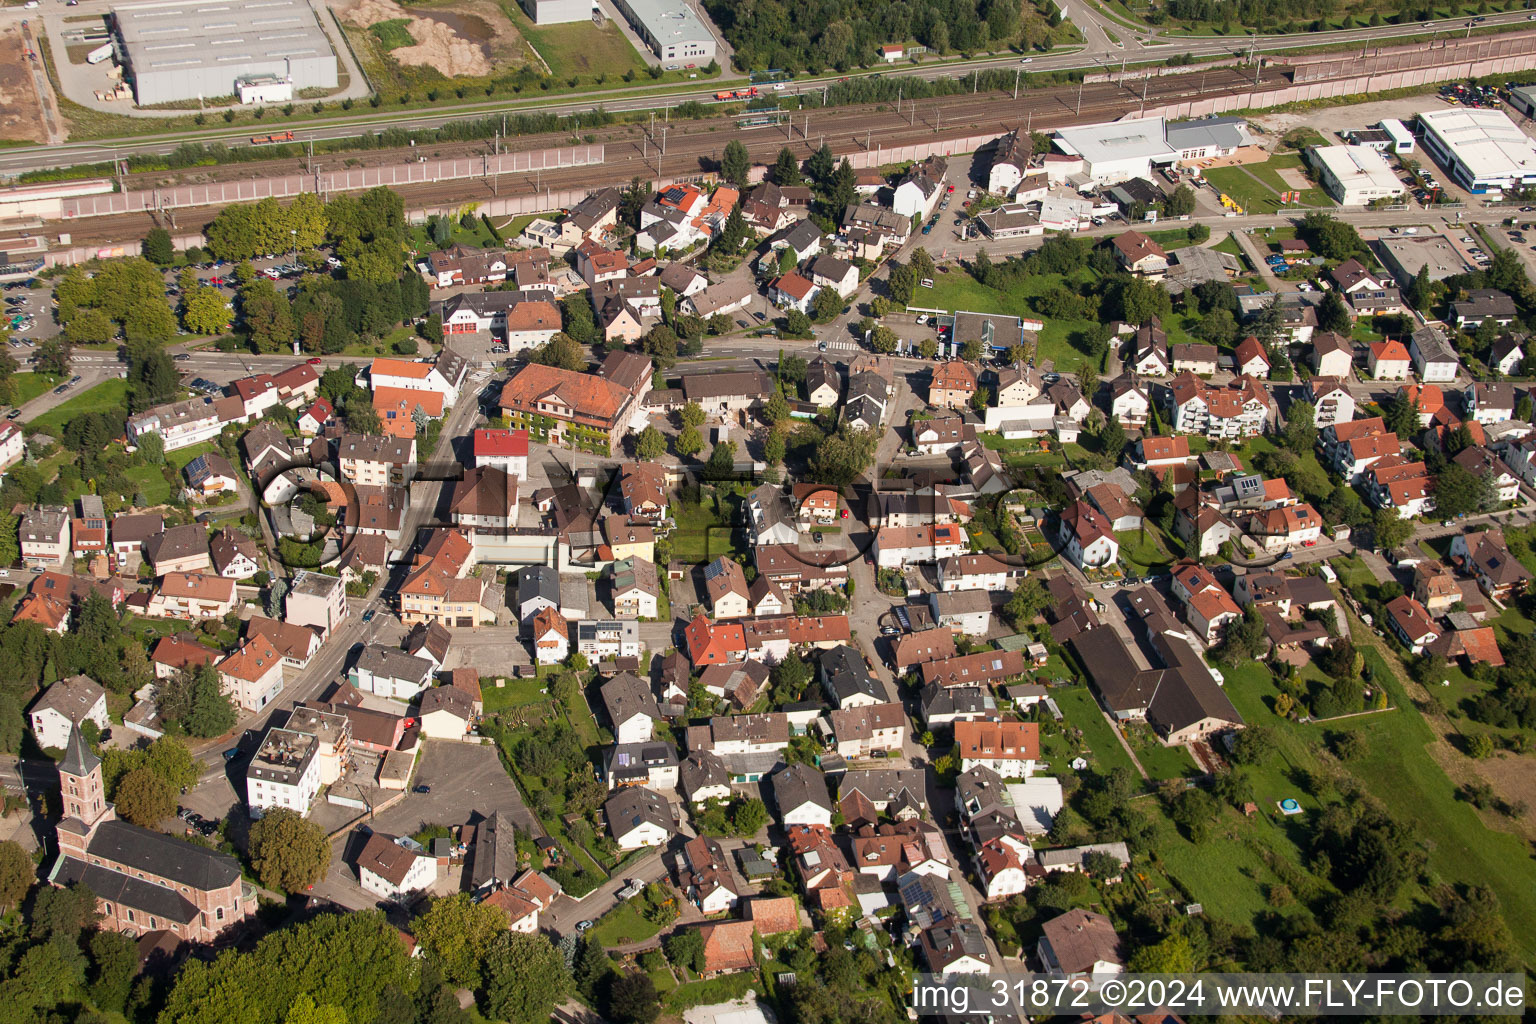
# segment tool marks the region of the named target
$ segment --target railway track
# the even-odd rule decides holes
[[[651,179],[698,174],[712,169],[728,140],[740,138],[758,163],[770,163],[785,144],[804,158],[826,141],[839,154],[991,132],[1002,133],[1025,124],[1040,131],[1136,113],[1141,106],[1244,90],[1254,87],[1253,73],[1220,67],[1200,76],[1178,76],[1127,83],[1097,83],[1081,89],[1069,88],[1012,95],[995,91],[903,103],[899,113],[893,103],[810,109],[796,113],[790,123],[747,131],[738,129],[742,114],[657,125],[653,142],[647,125],[613,126],[583,134],[605,145],[606,161],[601,167],[572,168],[538,175],[502,175],[498,182],[464,180],[399,187],[408,209],[454,204],[513,193],[600,186],[639,177]],[[312,168],[295,158],[177,171],[143,172],[122,176],[126,187],[134,189],[252,178],[400,162],[411,155],[464,156],[490,152],[494,143],[484,140],[316,157]],[[153,226],[148,214],[130,214],[74,222],[71,231],[77,244],[98,244],[137,236]],[[525,151],[570,143],[569,135],[551,133],[500,140],[503,151]],[[182,231],[207,222],[217,211],[217,207],[178,212],[175,226]],[[1260,87],[1284,81],[1281,71],[1267,68],[1259,77]],[[666,150],[658,165],[657,144],[665,129]]]

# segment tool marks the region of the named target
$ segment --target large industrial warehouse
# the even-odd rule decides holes
[[[697,63],[707,63],[715,58],[716,44],[714,36],[684,0],[615,0],[616,5],[637,33],[663,61],[687,61],[691,67]]]
[[[291,80],[294,93],[310,88],[335,89],[338,84],[338,65],[332,47],[307,0],[246,0],[242,2],[153,2],[119,5],[112,10],[116,54],[141,106],[203,98],[210,99],[236,95],[236,80],[263,77]]]
[[[1421,113],[1418,118],[1422,133],[1422,145],[1438,163],[1445,167],[1455,181],[1475,194],[1501,191],[1512,186],[1536,182],[1536,144],[1503,111],[1454,107]]]

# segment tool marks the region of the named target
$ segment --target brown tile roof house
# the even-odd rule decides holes
[[[751,921],[728,921],[712,924],[702,925],[699,929],[703,941],[705,966],[704,973],[708,975],[752,969],[755,965],[754,946],[755,924]]]
[[[934,368],[930,390],[960,391],[974,393],[977,386],[975,370],[962,360],[950,360]]]
[[[764,936],[799,930],[800,922],[796,901],[791,897],[755,897],[747,902],[746,909],[747,919],[758,934]]]
[[[163,665],[173,670],[179,670],[211,663],[221,656],[220,652],[209,648],[194,640],[179,636],[161,638],[155,645],[150,656],[152,662],[157,665]]]
[[[502,388],[500,406],[506,415],[529,417],[545,416],[612,433],[633,396],[622,386],[598,376],[531,363],[518,371]]]
[[[254,565],[259,565],[257,545],[250,537],[226,527],[212,537],[208,544],[215,572],[222,576],[225,572],[242,555]]]
[[[922,682],[924,686],[934,683],[944,686],[975,685],[992,685],[1023,674],[1025,670],[1024,653],[1017,651],[986,651],[925,663],[921,666]]]
[[[207,530],[203,525],[194,523],[170,528],[147,539],[142,548],[144,556],[151,564],[171,563],[208,555],[209,548]]]
[[[1167,253],[1163,247],[1149,237],[1137,231],[1131,230],[1115,237],[1112,241],[1112,245],[1126,265],[1134,267],[1141,260],[1150,256],[1166,259]]]
[[[395,837],[374,831],[357,857],[357,866],[360,870],[364,868],[385,879],[397,887],[404,883],[416,861],[418,854],[394,842]]]
[[[1106,916],[1076,908],[1044,923],[1042,927],[1042,945],[1049,943],[1052,958],[1063,974],[1070,975],[1090,973],[1096,963],[1103,962],[1124,965],[1126,957],[1125,945]]]
[[[220,672],[248,682],[260,681],[279,659],[275,644],[257,631],[249,635],[240,647],[221,662],[218,667]]]
[[[318,634],[310,627],[293,624],[253,614],[244,624],[245,636],[261,635],[266,637],[284,658],[303,664],[307,662],[314,651],[318,649]]]
[[[956,653],[954,634],[950,629],[930,629],[897,637],[892,646],[892,656],[898,672],[904,672],[913,666],[952,658]]]

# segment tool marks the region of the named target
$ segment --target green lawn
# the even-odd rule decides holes
[[[57,384],[61,378],[39,373],[25,372],[13,374],[12,378],[15,395],[14,406],[18,408],[45,393]]]
[[[485,713],[488,715],[511,708],[547,702],[549,698],[542,692],[543,687],[539,679],[509,679],[500,687],[495,686],[494,679],[482,679],[482,693]]]
[[[1168,779],[1188,777],[1199,774],[1193,759],[1185,747],[1168,747],[1159,741],[1150,727],[1143,724],[1137,724],[1127,728],[1127,738],[1136,754],[1137,758],[1153,779]]]
[[[1074,727],[1082,731],[1085,756],[1097,765],[1097,770],[1104,773],[1120,766],[1134,773],[1135,768],[1087,686],[1077,686],[1069,688],[1052,688],[1051,695],[1061,710],[1067,726]]]
[[[1053,274],[1042,274],[1028,279],[1022,288],[1007,292],[985,286],[958,267],[935,276],[933,288],[918,288],[910,305],[950,312],[965,310],[975,313],[998,313],[1024,318],[1042,319],[1030,306],[1029,299],[1051,289],[1061,282],[1061,278]],[[1038,361],[1050,360],[1056,370],[1075,370],[1087,362],[1088,357],[1072,343],[1073,336],[1093,326],[1092,320],[1046,320],[1040,335]],[[1085,270],[1075,279],[1080,283],[1095,280],[1094,272]]]
[[[673,554],[675,559],[689,563],[705,563],[723,555],[736,553],[735,532],[729,523],[716,515],[712,508],[695,506],[677,508],[674,513],[677,527],[673,533]]]
[[[388,50],[416,45],[416,41],[408,32],[409,19],[397,18],[379,22],[369,26],[369,30],[378,40],[383,49]]]
[[[1120,560],[1137,573],[1143,575],[1154,569],[1164,569],[1175,560],[1161,541],[1157,527],[1149,522],[1144,530],[1120,531],[1115,534],[1120,546]]]
[[[117,378],[111,378],[80,393],[27,424],[28,431],[47,433],[57,438],[71,419],[84,413],[121,410],[126,418],[126,401],[127,381]]]
[[[502,3],[502,7],[517,29],[549,67],[551,74],[557,78],[579,75],[606,74],[615,86],[620,85],[624,74],[632,70],[638,80],[649,81],[646,71],[647,64],[630,44],[617,24],[610,20],[600,29],[589,20],[578,22],[540,26],[533,24],[517,3]]]
[[[590,936],[607,948],[646,940],[655,935],[661,928],[643,919],[628,901],[618,905],[600,919],[590,932]]]
[[[1227,693],[1249,725],[1273,725],[1282,755],[1252,773],[1257,798],[1264,810],[1281,796],[1295,796],[1307,811],[1321,805],[1299,785],[1303,772],[1321,764],[1315,754],[1331,731],[1357,732],[1366,738],[1365,756],[1336,766],[1358,778],[1365,791],[1382,802],[1395,817],[1410,824],[1429,847],[1429,870],[1433,881],[1489,885],[1497,894],[1520,956],[1528,960],[1536,953],[1536,934],[1519,923],[1536,920],[1536,864],[1528,857],[1525,843],[1516,836],[1486,828],[1471,805],[1457,798],[1456,787],[1427,749],[1435,736],[1374,647],[1367,647],[1367,660],[1373,667],[1373,681],[1384,683],[1394,710],[1320,724],[1301,725],[1279,720],[1272,712],[1275,689],[1266,668],[1256,663],[1225,671]],[[1200,849],[1219,859],[1214,843]],[[1212,866],[1203,859],[1193,878]],[[1352,617],[1351,630],[1365,629]],[[1338,799],[1329,792],[1324,800]]]
[[[1210,167],[1203,171],[1203,175],[1211,184],[1240,205],[1248,213],[1272,213],[1280,207],[1278,194],[1240,166]]]

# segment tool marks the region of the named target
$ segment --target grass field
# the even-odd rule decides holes
[[[626,72],[633,71],[637,80],[649,80],[646,70],[647,64],[628,41],[617,24],[610,20],[600,29],[590,21],[538,26],[529,19],[517,3],[502,3],[502,7],[517,29],[549,67],[551,74],[557,78],[605,74],[617,84]]]
[[[541,682],[537,679],[508,679],[503,687],[495,687],[493,679],[486,679],[481,681],[484,710],[487,715],[510,708],[547,702],[548,698],[542,691]]]
[[[1470,804],[1457,798],[1456,787],[1428,749],[1435,736],[1373,645],[1364,649],[1375,680],[1383,683],[1395,710],[1325,723],[1301,725],[1280,720],[1272,712],[1275,688],[1267,670],[1255,663],[1224,671],[1228,695],[1248,724],[1273,726],[1281,755],[1252,773],[1257,802],[1264,808],[1283,796],[1293,796],[1309,811],[1321,805],[1300,786],[1304,773],[1321,764],[1318,753],[1331,731],[1357,732],[1366,739],[1366,755],[1354,761],[1331,764],[1355,776],[1369,795],[1383,803],[1393,816],[1410,824],[1429,847],[1429,871],[1435,881],[1487,885],[1496,892],[1519,954],[1528,962],[1536,952],[1536,934],[1519,924],[1536,918],[1536,864],[1527,856],[1525,844],[1516,836],[1488,829]],[[1193,885],[1212,864],[1204,859],[1181,880]],[[1352,617],[1351,631],[1366,629]],[[1332,562],[1340,570],[1343,559]],[[1399,901],[1413,899],[1407,892]]]
[[[80,393],[27,424],[29,430],[43,432],[58,437],[71,419],[84,413],[123,410],[126,416],[126,400],[127,382],[118,378],[111,378]]]
[[[398,18],[379,22],[369,26],[369,32],[375,36],[385,51],[416,45],[416,41],[408,32],[409,19]]]
[[[1211,168],[1202,173],[1216,187],[1243,206],[1247,213],[1272,213],[1282,209],[1278,193],[1291,189],[1278,172],[1283,169],[1300,169],[1303,161],[1299,155],[1283,154],[1259,164]],[[1330,206],[1334,203],[1323,190],[1313,187],[1302,191],[1301,205],[1316,206]]]
[[[711,507],[692,506],[675,509],[677,528],[674,533],[674,557],[678,560],[691,563],[704,563],[721,556],[736,553],[735,532],[729,522],[718,517]]]
[[[1082,731],[1086,757],[1096,764],[1098,771],[1105,773],[1119,766],[1133,772],[1135,768],[1129,756],[1121,745],[1112,728],[1105,719],[1095,699],[1086,686],[1068,688],[1053,688],[1051,695],[1062,711],[1066,724]]]
[[[45,393],[59,382],[60,378],[45,374],[28,372],[14,374],[12,378],[15,394],[14,406],[18,408]]]
[[[1138,574],[1144,575],[1154,569],[1164,569],[1175,560],[1162,542],[1157,527],[1149,522],[1144,530],[1120,531],[1115,534],[1120,546],[1120,560]]]
[[[955,311],[962,310],[983,313],[995,313],[1027,318],[1037,318],[1028,300],[1055,287],[1062,279],[1054,275],[1040,275],[1027,279],[1021,288],[1007,292],[982,285],[960,268],[950,268],[947,273],[936,275],[934,288],[917,288],[911,306]],[[1082,366],[1089,358],[1072,344],[1073,335],[1094,325],[1090,320],[1054,320],[1047,320],[1039,336],[1038,361],[1050,360],[1057,371],[1073,371]],[[1080,284],[1096,279],[1091,271],[1084,270],[1074,280]]]
[[[607,948],[642,941],[650,938],[660,931],[659,927],[643,919],[629,902],[618,905],[598,921],[591,930],[591,937]]]

